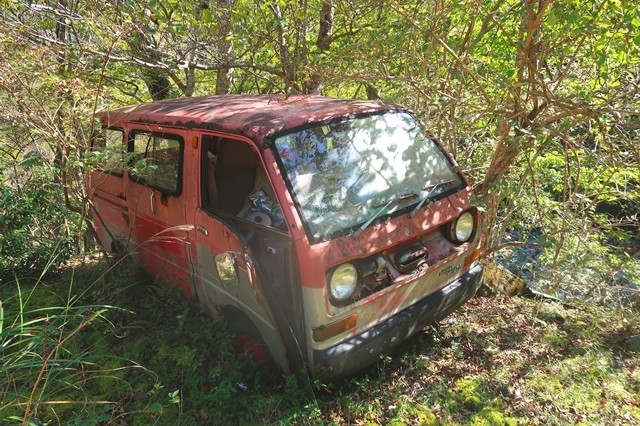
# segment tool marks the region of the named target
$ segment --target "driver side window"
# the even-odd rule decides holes
[[[249,143],[229,138],[204,135],[202,139],[202,205],[211,209],[218,210],[258,223],[264,226],[280,226],[283,222],[282,215],[268,177],[257,154]]]

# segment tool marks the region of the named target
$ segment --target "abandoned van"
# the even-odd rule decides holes
[[[87,181],[93,204],[95,225],[103,248],[116,252],[125,249],[136,255],[144,270],[157,280],[177,285],[187,298],[195,299],[208,313],[225,315],[239,346],[260,358],[269,358],[286,372],[306,367],[317,377],[332,379],[349,375],[365,367],[431,322],[441,319],[472,297],[481,283],[482,269],[479,263],[479,213],[470,204],[472,189],[449,154],[433,138],[427,137],[412,114],[401,107],[377,101],[341,100],[318,96],[232,95],[174,99],[101,112],[102,135],[92,148],[105,160]]]

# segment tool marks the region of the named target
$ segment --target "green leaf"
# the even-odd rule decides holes
[[[20,165],[24,168],[27,169],[42,165],[41,159],[33,157],[35,158],[28,158],[23,161]]]
[[[153,402],[153,403],[149,405],[148,410],[152,412],[156,412],[161,413],[163,410],[162,404],[158,402]]]

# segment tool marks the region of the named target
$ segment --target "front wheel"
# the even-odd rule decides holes
[[[229,328],[234,338],[234,349],[237,355],[246,355],[258,362],[265,362],[269,361],[270,357],[268,349],[255,325],[244,315],[239,315],[231,320],[229,324]]]
[[[268,387],[278,388],[280,384],[277,371],[274,366],[268,349],[261,335],[253,323],[245,316],[241,314],[230,319],[228,323],[230,331],[233,337],[234,351],[239,362],[239,366],[240,380],[237,384],[237,388],[242,391],[246,391],[252,386]]]

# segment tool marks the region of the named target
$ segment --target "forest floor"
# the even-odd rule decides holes
[[[106,272],[105,261],[92,265],[80,265],[56,279],[30,284],[23,280],[0,286],[4,320],[0,320],[0,340],[5,367],[0,367],[0,420],[12,425],[25,417],[34,424],[105,424],[128,425],[165,424],[327,424],[331,425],[426,424],[514,425],[519,424],[640,424],[640,357],[637,339],[640,332],[639,309],[620,306],[569,306],[547,301],[478,295],[462,308],[438,324],[429,327],[361,373],[339,383],[324,383],[308,378],[300,381],[269,368],[252,369],[252,361],[234,357],[230,338],[221,320],[208,318],[172,292],[140,279],[127,267]]]

